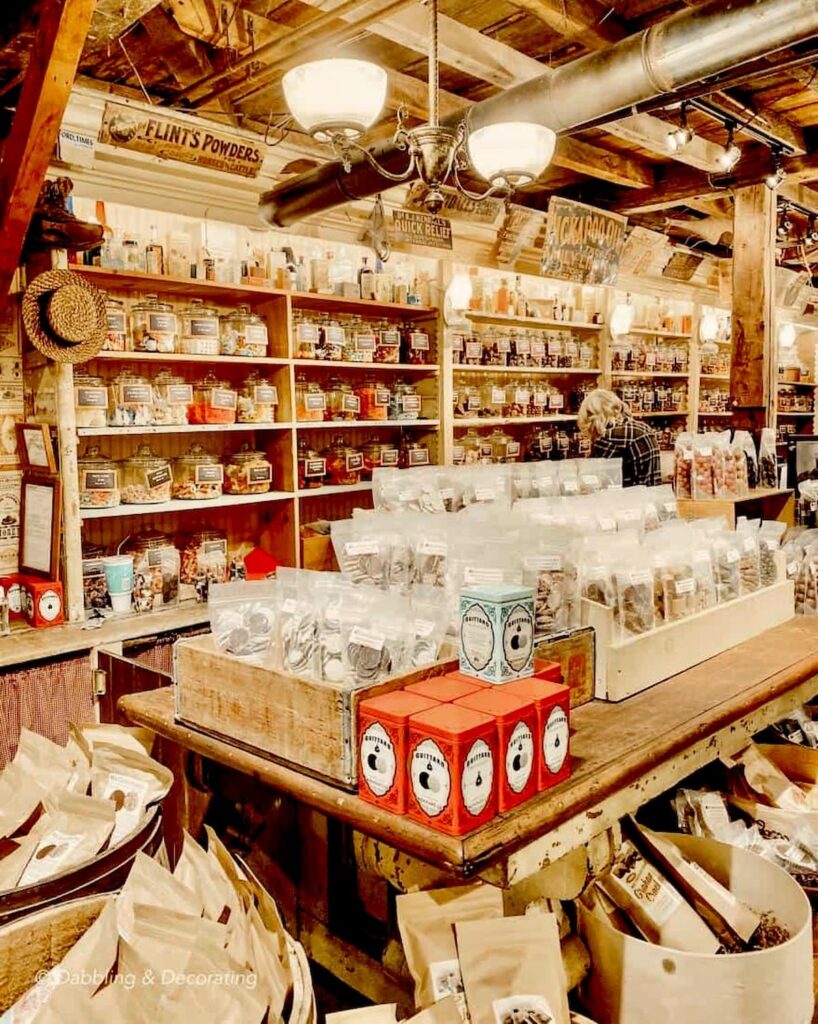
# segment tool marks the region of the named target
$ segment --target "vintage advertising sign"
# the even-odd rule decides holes
[[[261,146],[222,132],[206,124],[192,124],[159,112],[149,112],[117,103],[106,103],[99,135],[98,142],[249,178],[256,178],[261,170],[263,155]]]
[[[544,276],[593,285],[613,285],[617,279],[627,223],[626,217],[552,195],[549,204],[541,271]]]
[[[451,250],[453,246],[451,225],[448,220],[423,213],[400,210],[393,211],[392,241],[419,246]]]
[[[494,225],[503,210],[503,201],[495,198],[488,198],[481,200],[473,200],[451,188],[442,187],[441,191],[444,203],[439,216],[447,219],[489,225]],[[404,205],[407,210],[420,212],[424,210],[423,203],[429,187],[420,182],[416,182],[410,188]]]
[[[691,253],[679,252],[673,252],[662,271],[662,276],[668,279],[686,282],[690,281],[703,261],[703,257]]]

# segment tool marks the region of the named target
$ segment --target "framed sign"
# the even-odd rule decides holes
[[[391,234],[393,241],[432,248],[451,250],[453,246],[451,222],[443,218],[432,216],[428,214],[402,210],[394,210],[392,230]]]
[[[49,426],[44,424],[22,423],[16,425],[18,448],[23,466],[27,469],[53,474],[57,472],[56,460]]]
[[[614,285],[619,272],[619,263],[625,240],[627,218],[623,216],[560,197],[552,196],[549,203],[546,227],[546,243],[543,249],[541,271],[543,276],[592,285]]]
[[[59,479],[42,476],[24,475],[21,491],[19,571],[54,579],[59,575],[61,525],[61,484]]]

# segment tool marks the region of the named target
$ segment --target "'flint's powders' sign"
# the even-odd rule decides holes
[[[453,246],[451,225],[449,221],[443,218],[431,216],[427,214],[395,209],[393,213],[393,229],[391,235],[394,242],[451,250]]]
[[[246,141],[201,125],[192,125],[162,114],[147,113],[121,104],[107,103],[105,107],[98,142],[250,178],[258,177],[263,159],[261,148]]]
[[[620,258],[624,244],[627,218],[552,195],[549,204],[541,269],[543,276],[593,285],[614,285],[618,275]]]

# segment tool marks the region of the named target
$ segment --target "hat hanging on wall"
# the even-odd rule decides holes
[[[22,313],[25,329],[33,345],[48,358],[60,363],[79,363],[87,361],[99,353],[107,337],[106,302],[105,294],[78,275],[66,270],[53,270],[41,274],[33,280],[24,293],[22,304]]]

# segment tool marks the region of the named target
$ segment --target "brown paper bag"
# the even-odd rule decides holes
[[[36,779],[41,788],[48,792],[65,789],[71,779],[75,769],[72,754],[65,748],[30,730],[22,728],[17,749],[12,763],[23,769]]]
[[[398,1007],[394,1004],[381,1004],[332,1013],[326,1015],[326,1024],[397,1024],[396,1008]],[[460,1019],[455,1006],[455,1016],[453,1024],[460,1024]]]
[[[453,996],[449,996],[407,1019],[403,1024],[462,1024],[462,1017],[456,1000]]]
[[[231,907],[237,899],[235,892],[222,871],[214,869],[215,859],[211,859],[195,840],[185,832],[182,851],[174,871],[174,878],[195,892],[202,901],[205,916],[212,921],[227,921]]]
[[[129,898],[131,902],[157,906],[198,917],[202,917],[203,907],[200,897],[191,889],[181,883],[169,872],[140,850],[136,855],[133,865],[121,892],[121,897]]]
[[[415,1003],[418,1008],[424,1008],[449,995],[453,995],[458,999],[460,1007],[464,1006],[463,989],[453,928],[454,922],[501,918],[503,914],[502,890],[488,885],[474,885],[404,894],[397,897],[398,924],[409,969],[415,983]]]
[[[136,903],[133,907],[133,918],[129,928],[119,922],[120,934],[154,970],[160,972],[164,969],[171,971],[184,972],[192,951],[196,948],[213,947],[224,953],[226,930],[224,926],[212,921],[156,906]],[[126,973],[122,963],[123,950],[120,949],[120,970]]]
[[[46,791],[28,770],[12,762],[0,773],[0,838],[11,837],[18,833],[24,835],[31,829],[42,810],[42,803],[46,795]]]
[[[570,1024],[565,977],[560,947],[558,924],[555,915],[539,914],[492,921],[457,922],[455,930],[465,993],[472,1024]]]
[[[173,782],[173,775],[170,770],[146,755],[97,742],[94,747],[91,769],[91,790],[95,797],[113,802],[116,812],[116,822],[110,845],[115,846],[139,828],[144,819],[148,806],[164,797],[170,789]]]
[[[139,754],[151,755],[156,734],[144,727],[121,726],[109,723],[88,723],[77,727],[91,750],[99,743],[130,750]]]
[[[267,1002],[272,1022],[281,1017],[292,986],[292,980],[289,965],[282,962],[278,954],[276,940],[268,931],[255,907],[251,907],[247,916],[251,946],[251,965],[255,974],[259,979],[260,992]]]
[[[787,810],[800,811],[810,810],[810,806],[806,796],[797,785],[790,781],[778,767],[765,757],[755,744],[751,744],[731,759],[730,763],[743,768],[744,779],[751,790],[772,806]]]

